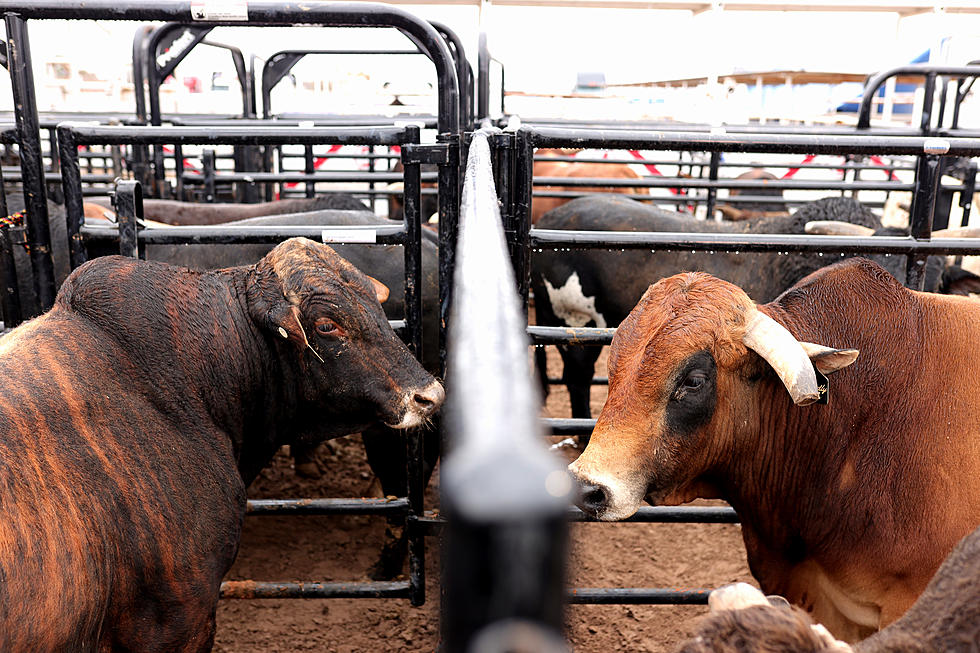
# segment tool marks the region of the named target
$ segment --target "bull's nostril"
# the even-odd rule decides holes
[[[433,406],[435,402],[431,399],[420,394],[415,394],[413,398],[416,404],[425,409],[429,409]]]
[[[597,516],[603,512],[607,506],[607,495],[604,487],[593,485],[586,485],[582,487],[581,508],[592,516]]]

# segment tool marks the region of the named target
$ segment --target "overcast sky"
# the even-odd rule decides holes
[[[640,81],[717,74],[740,70],[801,69],[867,73],[903,64],[949,35],[960,46],[951,63],[964,64],[965,58],[980,58],[980,16],[929,14],[899,19],[897,14],[880,13],[746,12],[705,12],[697,16],[685,11],[535,7],[493,7],[485,18],[490,52],[505,65],[508,90],[563,92],[571,90],[577,71],[604,72],[609,83]],[[58,56],[111,77],[129,63],[135,23],[32,21],[30,33],[36,68]],[[214,31],[211,37],[238,45],[247,53],[263,55],[288,47],[352,47],[377,44],[401,47],[404,38],[387,30],[327,30],[319,28],[251,29],[225,28]],[[481,15],[477,6],[405,5],[404,9],[426,19],[441,21],[457,32],[474,64]],[[206,53],[199,47],[177,72],[186,75],[194,66],[213,67],[216,61],[231,70],[226,53]],[[396,78],[411,75],[420,64],[398,63],[388,57],[382,64],[377,59],[366,67]],[[328,66],[339,73],[355,63],[321,59],[306,65]]]

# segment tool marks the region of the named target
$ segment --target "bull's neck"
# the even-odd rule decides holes
[[[773,303],[765,310],[799,339],[833,347],[862,350],[855,365],[829,376],[830,397],[828,405],[795,406],[774,374],[759,381],[750,411],[754,413],[735,439],[737,450],[727,474],[731,482],[725,493],[740,515],[774,546],[792,548],[797,541],[824,542],[842,532],[867,530],[868,524],[844,524],[844,518],[862,519],[870,511],[900,513],[907,509],[902,498],[883,485],[891,481],[874,475],[872,467],[892,469],[896,466],[914,475],[915,454],[906,440],[895,436],[916,421],[915,412],[922,408],[901,398],[908,387],[916,387],[923,371],[914,346],[895,351],[895,343],[920,341],[922,315],[914,311],[900,324],[865,324],[876,312],[868,308],[868,317],[851,323],[841,319],[845,310],[809,311],[805,314]],[[893,505],[883,506],[874,497],[892,497]]]
[[[135,266],[126,280],[126,292],[137,299],[103,311],[132,363],[137,368],[145,393],[164,414],[174,421],[176,429],[214,429],[229,438],[238,469],[248,483],[281,445],[284,433],[289,433],[295,400],[285,389],[296,386],[291,381],[293,371],[284,368],[269,336],[261,332],[248,313],[245,291],[249,267],[206,273],[187,273],[176,276],[160,275],[159,271]]]

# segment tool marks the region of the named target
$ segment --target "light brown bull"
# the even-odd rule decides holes
[[[614,179],[641,179],[641,176],[625,163],[599,163],[560,161],[534,161],[533,177],[603,178]],[[544,191],[570,191],[584,194],[597,193],[616,193],[641,195],[648,194],[646,188],[639,187],[561,186],[538,186],[535,190]],[[540,217],[549,211],[570,201],[573,197],[537,197],[532,199],[532,224],[536,224]],[[581,150],[549,149],[538,149],[535,155],[552,156],[568,156],[574,154]]]
[[[727,499],[739,513],[751,570],[766,592],[780,594],[808,611],[839,637],[854,641],[896,620],[915,600],[956,542],[980,523],[980,410],[977,399],[980,329],[980,305],[975,300],[910,291],[870,260],[853,259],[814,272],[768,305],[756,306],[740,288],[700,272],[675,275],[652,285],[616,333],[610,350],[610,393],[585,452],[570,467],[583,486],[582,509],[603,520],[630,517],[643,502],[674,505],[699,497]],[[823,384],[813,370],[832,375],[830,404],[813,405]]]

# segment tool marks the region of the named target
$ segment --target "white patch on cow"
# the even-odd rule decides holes
[[[573,272],[562,287],[556,289],[546,278],[544,281],[550,304],[555,315],[570,327],[582,327],[590,322],[594,322],[598,328],[606,328],[607,324],[603,315],[597,311],[595,304],[595,296],[585,297],[577,272]]]

